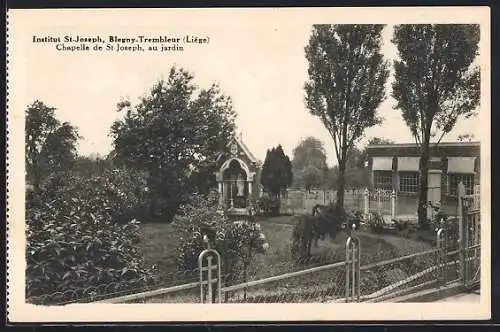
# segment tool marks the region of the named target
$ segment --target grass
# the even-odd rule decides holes
[[[159,269],[160,273],[168,273],[177,270],[175,258],[177,254],[176,250],[180,242],[179,236],[175,232],[171,224],[151,223],[142,223],[140,231],[142,240],[140,244],[141,245],[141,249],[147,264],[154,265]]]
[[[292,259],[290,251],[291,245],[291,236],[294,226],[297,222],[297,218],[290,216],[260,218],[256,221],[260,224],[270,246],[266,254],[257,256],[249,271],[248,280],[254,280],[335,262],[345,260],[345,244],[348,235],[344,232],[340,232],[334,240],[328,238],[319,241],[318,246],[311,249],[314,260],[300,264]],[[142,240],[141,244],[143,253],[147,263],[156,265],[160,273],[167,274],[178,270],[175,263],[176,251],[180,240],[170,224],[146,223],[141,226]],[[394,235],[374,234],[360,232],[361,244],[361,265],[371,263],[407,254],[409,250],[418,248],[425,251],[426,246],[411,239],[400,238]],[[299,290],[311,294],[321,287],[331,284],[334,271],[324,271],[298,278],[290,279],[249,289],[249,298],[256,296],[261,298],[265,301],[265,294],[269,293],[272,299],[271,292],[285,293]],[[179,293],[177,296],[163,297],[147,300],[149,302],[180,302]],[[193,302],[189,299],[195,298],[199,290],[195,289],[191,291],[187,291],[181,298],[188,302]],[[338,284],[336,289],[327,289],[323,294],[332,294],[342,288],[343,282],[339,280],[332,282]],[[244,282],[240,280],[235,283]],[[237,296],[242,294],[233,294]]]
[[[256,277],[261,277],[265,275],[273,275],[280,270],[286,272],[296,268],[297,264],[293,264],[290,252],[291,246],[291,235],[297,220],[294,216],[281,216],[277,217],[261,218],[257,220],[260,224],[270,246],[268,252],[264,255],[258,255],[253,265],[252,274]],[[141,248],[147,263],[156,266],[161,273],[170,273],[177,270],[176,263],[176,251],[180,240],[170,224],[144,223],[141,227]],[[416,240],[401,238],[396,235],[375,234],[360,232],[363,259],[383,258],[388,255],[406,254],[410,251],[427,250],[431,245]],[[340,232],[334,240],[328,238],[319,241],[318,247],[312,247],[312,256],[323,258],[321,263],[325,263],[325,259],[329,261],[343,260],[345,256],[345,244],[347,237],[346,232]]]

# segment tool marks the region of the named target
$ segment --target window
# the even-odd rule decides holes
[[[474,175],[472,174],[455,174],[451,173],[453,174],[448,174],[448,195],[451,196],[457,196],[458,186],[458,184],[462,181],[464,185],[466,194],[471,194],[473,193],[474,183]]]
[[[390,171],[374,171],[374,187],[377,189],[392,190],[392,172]]]
[[[419,188],[419,173],[417,172],[400,172],[399,175],[399,188],[400,192],[409,193],[417,193]]]

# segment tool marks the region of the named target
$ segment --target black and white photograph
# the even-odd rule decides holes
[[[484,7],[384,8],[247,8],[233,9],[11,10],[8,14],[8,253],[9,320],[17,321],[111,321],[258,320],[415,319],[490,318],[490,62],[489,9]]]

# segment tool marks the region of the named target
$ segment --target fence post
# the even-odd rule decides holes
[[[382,191],[379,189],[378,188],[376,192],[377,198],[377,209],[379,214],[381,215],[382,213],[382,204],[381,199]]]
[[[391,220],[395,220],[396,218],[396,193],[394,189],[391,194]]]
[[[356,226],[353,223],[351,234],[346,242],[346,272],[345,295],[345,299],[346,303],[353,302],[353,301],[360,302],[360,239],[356,236],[355,231]]]
[[[368,219],[369,211],[369,192],[368,188],[365,188],[364,193],[364,211],[365,219]]]
[[[352,240],[349,236],[346,242],[346,257],[345,261],[346,265],[345,276],[345,302],[348,303],[350,302],[350,281],[351,261],[350,252],[352,244]]]
[[[465,188],[462,181],[460,181],[457,188],[457,204],[458,208],[457,210],[459,226],[459,240],[458,238],[459,246],[459,260],[460,264],[459,265],[461,278],[463,283],[466,284],[466,275],[465,248],[466,244],[465,243],[464,221],[463,210],[463,198],[465,194]]]
[[[437,279],[438,283],[438,288],[445,284],[446,278],[446,236],[445,229],[441,228],[437,231],[437,257],[438,275]]]

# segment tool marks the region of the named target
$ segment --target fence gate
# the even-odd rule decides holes
[[[480,231],[480,216],[479,193],[475,193],[471,195],[465,195],[461,198],[462,210],[462,222],[460,236],[462,245],[461,270],[464,286],[468,288],[474,288],[480,285],[480,271],[481,259],[480,250],[481,246]]]
[[[215,303],[215,296],[217,293],[217,303],[221,303],[222,298],[221,293],[221,258],[219,253],[213,249],[207,249],[200,253],[198,261],[199,268],[200,296],[200,303]],[[214,291],[214,284],[216,284],[216,294]],[[213,272],[215,272],[215,277],[214,279]],[[204,264],[205,260],[207,264]]]

